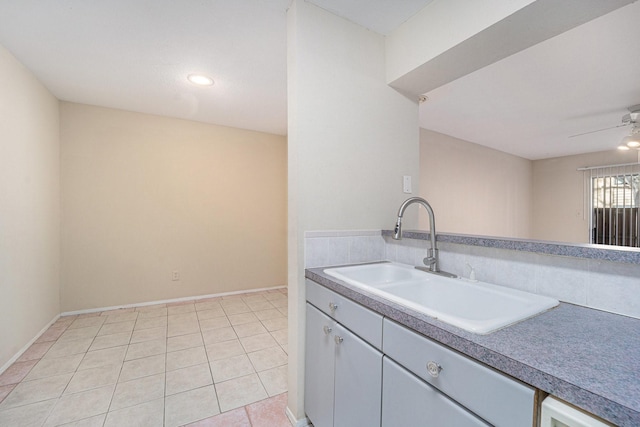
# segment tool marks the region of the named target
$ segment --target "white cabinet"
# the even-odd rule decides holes
[[[489,425],[443,394],[433,387],[422,381],[390,359],[385,356],[383,367],[383,392],[382,427],[412,426],[437,427],[447,426],[464,427],[489,427]]]
[[[343,318],[358,318],[363,315],[373,321],[366,324],[354,325],[354,329],[362,328],[370,330],[378,325],[380,338],[382,331],[382,317],[350,301],[335,299],[337,295],[326,289],[322,288],[320,293],[323,297],[319,300],[312,290],[308,295],[309,302],[306,306],[305,381],[305,410],[314,427],[371,427],[380,426],[382,386],[382,353],[350,330],[352,325],[343,325],[311,304],[324,305],[329,312],[340,312]],[[307,289],[319,285],[309,282]],[[325,301],[325,297],[330,297],[331,301]]]
[[[535,405],[535,389],[496,371],[390,320],[385,318],[383,331],[384,341],[383,349],[385,356],[389,357],[426,383],[443,393],[484,420],[497,427],[532,426],[534,421]],[[432,424],[415,424],[427,426]]]

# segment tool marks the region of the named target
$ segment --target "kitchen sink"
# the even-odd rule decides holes
[[[504,327],[537,315],[558,305],[558,300],[551,298],[485,282],[456,278],[449,278],[418,270],[411,266],[398,263],[378,263],[364,265],[329,268],[323,271],[330,276],[462,329],[478,334],[487,334]]]

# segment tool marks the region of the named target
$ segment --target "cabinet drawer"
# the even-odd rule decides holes
[[[486,423],[450,399],[433,387],[424,382],[385,356],[383,366],[382,427],[410,426],[415,427],[439,427],[444,426],[467,427],[491,427]]]
[[[499,427],[532,426],[534,415],[534,389],[510,378],[389,320],[384,319],[384,353],[416,375],[492,424]],[[432,367],[441,367],[440,372],[437,368],[432,376],[426,366],[431,362]]]
[[[306,300],[362,338],[376,348],[382,350],[382,316],[364,307],[359,304],[328,289],[308,279],[306,281]]]

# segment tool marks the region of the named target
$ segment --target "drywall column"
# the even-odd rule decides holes
[[[0,145],[0,373],[4,370],[15,355],[22,349],[51,321],[59,314],[60,214],[59,124],[58,101],[36,78],[5,49],[0,45]]]
[[[392,227],[399,206],[408,195],[402,193],[402,175],[412,175],[414,180],[414,195],[417,191],[419,164],[418,105],[386,85],[383,37],[301,0],[294,2],[288,13],[288,145],[289,237],[288,242],[289,314],[289,409],[297,420],[303,418],[304,326],[304,265],[303,242],[305,231],[316,230],[379,229]]]

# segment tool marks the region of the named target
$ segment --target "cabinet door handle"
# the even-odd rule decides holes
[[[332,331],[332,328],[326,325],[324,327],[323,325],[323,330],[325,334],[325,335],[329,335]]]
[[[338,307],[338,305],[332,302],[329,303],[329,308],[331,312],[335,312]]]
[[[433,361],[429,361],[426,366],[428,371],[429,375],[435,378],[437,378],[442,370],[443,368],[437,362]]]
[[[335,335],[337,336],[334,336],[334,340],[336,345],[340,345],[343,341],[343,338],[339,336]]]

